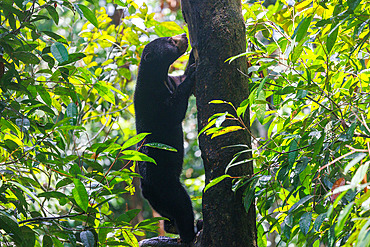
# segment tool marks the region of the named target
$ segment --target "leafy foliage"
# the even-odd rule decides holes
[[[142,49],[152,35],[172,35],[182,33],[182,29],[173,22],[160,23],[153,19],[155,13],[149,14],[147,5],[139,6],[133,1],[116,1],[122,11],[122,21],[115,25],[104,9],[84,2],[66,1],[15,1],[0,1],[0,46],[1,50],[0,65],[0,175],[0,241],[8,246],[51,246],[76,245],[93,246],[98,243],[102,246],[120,245],[125,246],[138,246],[137,236],[143,236],[145,231],[155,231],[159,218],[144,220],[135,225],[131,223],[141,210],[134,209],[115,215],[114,202],[120,199],[123,193],[134,194],[133,177],[140,177],[135,172],[135,162],[143,160],[156,162],[133,148],[136,144],[145,139],[146,134],[134,136],[132,96],[134,66],[138,64]],[[68,20],[79,32],[62,25]],[[140,21],[133,23],[133,18]]]
[[[370,236],[367,230],[370,224],[369,215],[370,204],[367,178],[370,157],[369,82],[369,1],[303,1],[292,4],[281,0],[265,9],[259,2],[244,5],[244,9],[250,50],[227,61],[231,62],[241,56],[247,56],[251,63],[247,73],[251,76],[249,97],[234,112],[218,113],[211,117],[205,132],[213,137],[241,129],[248,130],[241,122],[248,104],[253,112],[252,122],[258,122],[267,128],[266,137],[254,137],[253,156],[255,167],[255,175],[251,178],[242,178],[236,185],[236,189],[248,184],[245,194],[245,206],[247,210],[251,204],[252,200],[257,199],[257,208],[260,218],[258,228],[259,246],[267,246],[266,233],[278,232],[280,245],[289,244],[316,246],[369,246]],[[230,120],[238,123],[234,128],[224,127],[219,123]],[[244,165],[249,161],[239,161],[237,153],[230,165]],[[223,103],[219,101],[211,103]]]

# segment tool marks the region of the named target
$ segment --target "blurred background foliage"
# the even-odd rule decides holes
[[[170,36],[187,32],[181,13],[180,0],[141,1],[137,0],[87,1],[0,0],[0,231],[0,242],[7,246],[93,246],[98,243],[102,246],[138,246],[138,240],[164,233],[158,227],[159,220],[140,195],[135,161],[151,159],[136,151],[135,144],[146,136],[136,136],[132,98],[140,56],[145,44],[160,36]],[[252,200],[257,200],[258,246],[366,246],[370,243],[369,220],[370,204],[367,177],[370,150],[369,105],[369,12],[370,2],[354,0],[342,1],[330,0],[297,2],[280,0],[265,2],[243,1],[243,14],[246,22],[247,52],[239,56],[247,56],[251,64],[245,74],[250,76],[250,95],[234,113],[220,113],[211,118],[206,134],[217,136],[226,118],[240,120],[246,108],[251,107],[252,136],[253,144],[244,151],[252,151],[255,174],[252,178],[235,179],[235,190],[246,185],[244,204],[247,211]],[[182,178],[192,198],[197,218],[201,218],[201,193],[204,186],[204,178],[200,151],[197,145],[197,126],[195,100],[192,96],[184,125],[186,153]],[[182,74],[188,58],[188,53],[171,66],[170,73]],[[225,132],[230,132],[246,128],[242,124]],[[246,164],[230,161],[229,166]]]
[[[146,201],[142,201],[134,161],[151,159],[135,151],[135,144],[144,137],[135,135],[134,113],[132,103],[135,80],[142,50],[147,43],[159,36],[171,36],[185,32],[178,1],[147,2],[139,1],[16,1],[0,1],[0,45],[1,49],[0,68],[0,154],[1,175],[0,192],[0,242],[8,246],[52,246],[93,246],[98,242],[102,245],[138,246],[138,239],[156,232],[159,218],[152,219],[152,211]],[[186,124],[186,163],[183,177],[193,198],[196,210],[200,213],[201,191],[203,182],[200,155],[197,145],[195,102],[192,98],[192,105],[189,109],[189,120]],[[171,67],[171,72],[182,73],[187,61],[186,55]]]

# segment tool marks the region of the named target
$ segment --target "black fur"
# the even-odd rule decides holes
[[[146,139],[145,143],[162,143],[175,148],[178,152],[174,152],[142,146],[141,151],[154,159],[158,165],[147,162],[139,162],[139,170],[142,177],[141,186],[143,195],[150,203],[153,208],[161,215],[168,218],[175,226],[182,240],[187,243],[192,241],[195,237],[194,226],[194,216],[191,201],[179,179],[182,169],[184,152],[182,122],[185,117],[189,99],[195,82],[191,78],[195,67],[191,65],[194,60],[192,54],[184,75],[179,77],[168,76],[168,67],[186,51],[188,42],[185,34],[172,37],[159,38],[149,43],[143,50],[134,97],[137,133],[151,133]]]

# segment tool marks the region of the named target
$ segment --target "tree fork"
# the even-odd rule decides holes
[[[191,44],[196,61],[196,87],[195,91],[198,114],[198,130],[202,129],[207,123],[209,117],[218,112],[229,112],[234,114],[233,109],[225,104],[209,104],[210,101],[217,99],[232,102],[234,106],[239,106],[242,101],[248,97],[248,79],[245,75],[247,71],[247,61],[245,57],[238,58],[231,63],[225,62],[228,58],[246,52],[245,26],[242,13],[240,0],[181,0],[184,17],[188,25]],[[231,190],[232,186],[232,179],[226,179],[207,190],[203,195],[203,216],[204,224],[199,246],[208,246],[212,247],[223,246],[257,246],[256,239],[256,215],[253,202],[248,213],[245,212],[242,201],[242,189],[235,193]],[[222,148],[230,145],[251,143],[249,134],[241,131],[237,131],[211,139],[203,133],[199,138],[199,143],[205,168],[206,184],[212,180],[225,174],[225,169],[227,165],[238,150],[231,148]],[[228,173],[232,176],[244,176],[253,174],[253,168],[251,162],[247,165],[240,165],[229,169]],[[249,127],[249,111],[245,115],[245,124]]]

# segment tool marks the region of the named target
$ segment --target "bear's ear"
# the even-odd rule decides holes
[[[150,52],[149,52],[145,54],[142,58],[143,61],[141,62],[144,62],[149,63],[153,61],[154,57],[154,53]]]

